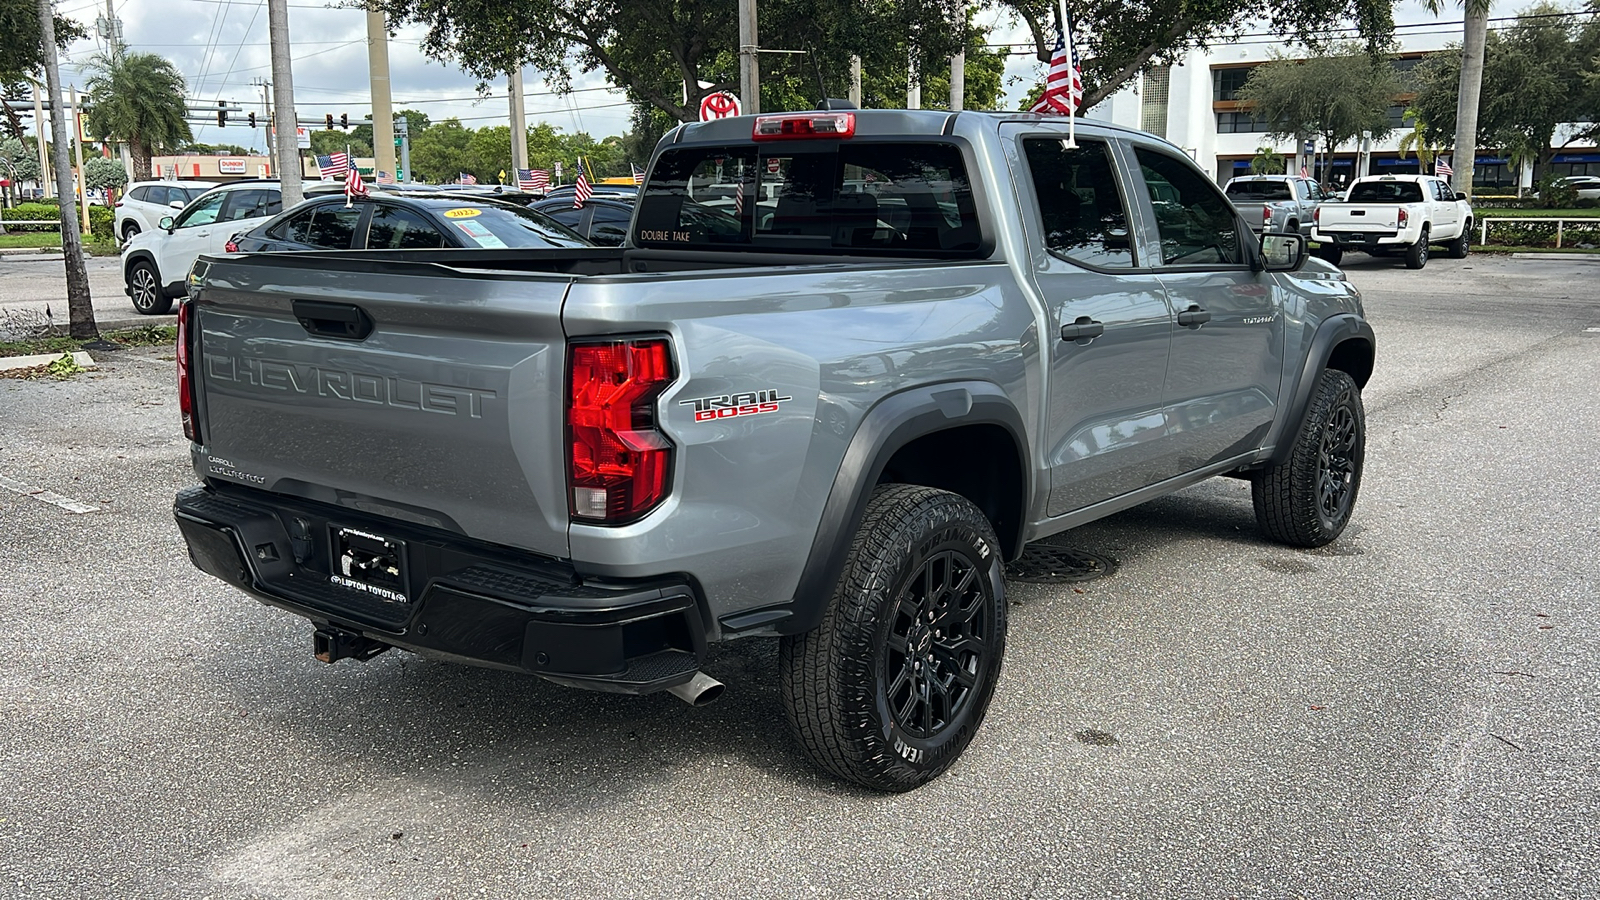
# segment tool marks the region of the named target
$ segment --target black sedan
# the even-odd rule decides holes
[[[549,216],[598,246],[620,246],[626,237],[635,206],[631,198],[594,196],[581,207],[574,207],[573,194],[569,192],[564,196],[549,198],[532,205],[531,209]]]
[[[383,193],[348,204],[344,197],[319,198],[304,202],[228,242],[228,252],[371,249],[414,250],[445,248],[516,249],[525,248],[581,248],[593,246],[577,233],[548,216],[528,208],[481,197],[465,196],[405,196]]]

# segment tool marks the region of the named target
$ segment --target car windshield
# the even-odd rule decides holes
[[[1421,187],[1417,182],[1405,181],[1362,181],[1353,186],[1347,199],[1351,203],[1402,203],[1421,202],[1423,198]]]
[[[1235,182],[1228,185],[1224,191],[1230,199],[1237,201],[1275,201],[1292,199],[1290,188],[1288,182],[1266,181],[1253,181],[1249,182]]]
[[[476,203],[465,199],[459,203],[437,204],[433,210],[459,232],[469,245],[490,249],[563,247],[580,248],[593,246],[576,232],[544,214],[527,208],[511,206],[490,201]]]
[[[981,251],[980,230],[972,186],[960,148],[949,142],[816,142],[674,148],[661,154],[641,197],[635,223],[635,241],[641,245],[682,249],[761,250],[784,252],[836,252],[933,257],[971,257]]]

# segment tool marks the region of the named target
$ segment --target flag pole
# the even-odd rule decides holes
[[[351,155],[351,145],[347,143],[345,180],[346,208],[353,208],[353,195],[351,191],[350,171],[354,164],[354,159]]]
[[[1075,48],[1073,44],[1073,37],[1069,25],[1065,0],[1061,0],[1059,7],[1061,19],[1062,35],[1067,44],[1068,62],[1072,66],[1075,58]],[[1076,112],[1077,105],[1072,95],[1071,88],[1071,81],[1069,80],[1068,98],[1069,134],[1068,140],[1066,145],[1067,149],[1078,149],[1075,138]],[[1073,73],[1072,78],[1080,77]]]

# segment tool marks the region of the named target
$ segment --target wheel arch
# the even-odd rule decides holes
[[[154,256],[150,251],[141,249],[130,252],[123,262],[124,281],[126,283],[135,264],[141,261],[147,262],[156,273],[159,285],[161,276],[160,268]]]
[[[1354,313],[1342,313],[1325,319],[1316,331],[1289,400],[1265,443],[1274,447],[1270,461],[1280,462],[1292,449],[1294,435],[1299,432],[1321,374],[1325,369],[1336,369],[1350,374],[1359,387],[1364,388],[1371,376],[1375,361],[1376,339],[1370,324]]]
[[[956,382],[913,388],[884,398],[869,411],[852,437],[832,486],[803,573],[789,606],[790,615],[775,624],[778,634],[796,634],[814,629],[820,622],[833,587],[843,568],[853,537],[875,487],[884,483],[918,484],[950,491],[970,499],[991,520],[1006,559],[1020,553],[1032,478],[1022,416],[1001,388],[985,382]],[[969,464],[976,457],[983,465]]]

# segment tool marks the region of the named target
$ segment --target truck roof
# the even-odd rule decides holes
[[[856,118],[856,134],[862,136],[922,136],[949,135],[955,133],[957,121],[985,120],[991,130],[997,130],[1001,124],[1012,122],[1031,122],[1066,125],[1066,117],[1018,111],[966,111],[883,109],[825,110],[793,110],[760,114],[761,116],[853,113]],[[757,115],[746,115],[677,126],[662,138],[661,145],[700,142],[738,142],[750,140]],[[1078,117],[1077,127],[1090,133],[1103,134],[1111,132],[1137,136],[1170,144],[1164,139],[1144,131],[1098,119]]]

